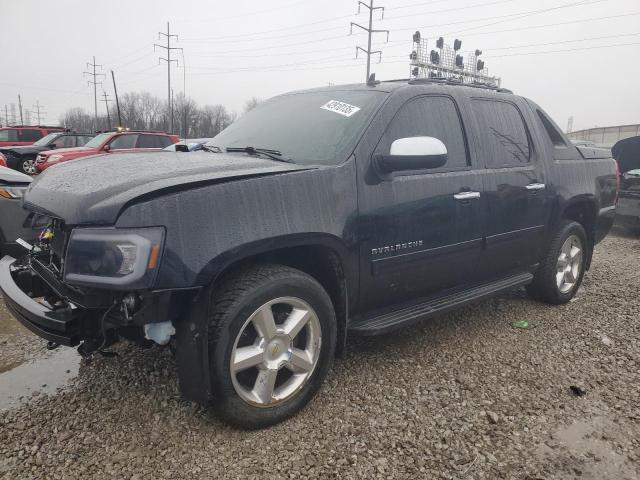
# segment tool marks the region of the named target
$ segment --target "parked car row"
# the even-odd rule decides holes
[[[160,132],[138,131],[114,131],[99,134],[81,147],[57,149],[42,152],[36,157],[35,168],[39,173],[53,165],[68,161],[99,154],[120,153],[143,150],[150,151],[157,151],[180,141],[178,136]]]
[[[98,154],[144,150],[154,151],[163,149],[179,142],[178,136],[161,132],[118,130],[98,134],[92,133],[72,132],[61,127],[0,127],[0,166],[5,166],[29,175],[34,175],[56,164]],[[174,151],[190,151],[201,148],[202,141],[190,141]]]
[[[0,148],[0,153],[5,157],[6,166],[24,173],[33,175],[37,172],[35,167],[36,157],[39,153],[50,150],[65,148],[82,147],[96,135],[89,133],[61,132],[57,132],[49,134],[30,145],[20,146],[12,146]]]

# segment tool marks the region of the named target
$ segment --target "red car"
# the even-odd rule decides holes
[[[41,152],[36,158],[36,169],[41,172],[53,165],[71,160],[99,154],[112,153],[120,153],[139,150],[152,151],[159,150],[179,141],[178,136],[160,132],[136,131],[116,131],[99,134],[82,147],[57,149]]]
[[[6,167],[7,165],[6,158],[1,152],[0,154],[0,166]]]
[[[0,147],[15,146],[30,145],[50,133],[57,132],[62,132],[66,130],[61,127],[29,126],[13,126],[9,127],[4,127],[0,128]]]

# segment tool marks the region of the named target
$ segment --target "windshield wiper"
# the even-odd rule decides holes
[[[201,149],[207,152],[214,153],[221,153],[222,151],[219,146],[203,145],[202,144]]]
[[[251,146],[245,147],[227,147],[226,150],[228,152],[243,152],[252,155],[257,155],[261,154],[273,160],[288,163],[295,163],[289,159],[282,156],[283,155],[280,151],[276,150],[260,148],[256,148]]]

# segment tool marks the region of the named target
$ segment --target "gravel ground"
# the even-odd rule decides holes
[[[613,234],[597,247],[593,265],[576,300],[559,308],[531,302],[522,291],[503,296],[383,337],[351,339],[346,357],[337,361],[321,393],[300,415],[285,423],[262,431],[247,432],[230,429],[204,410],[179,399],[171,353],[159,348],[143,350],[120,344],[118,358],[83,360],[77,377],[67,389],[53,396],[41,395],[21,407],[0,412],[0,479],[295,478],[574,479],[640,479],[640,336],[638,282],[640,267],[640,239]],[[526,319],[536,328],[514,329],[510,323]],[[587,391],[583,397],[571,393],[571,384]],[[1,357],[12,351],[11,345],[2,344]]]

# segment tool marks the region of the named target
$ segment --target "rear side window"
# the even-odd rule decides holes
[[[487,168],[497,168],[527,165],[530,160],[531,153],[528,134],[521,114],[515,105],[509,102],[485,99],[473,99],[472,105],[481,129],[481,142]]]
[[[554,146],[561,147],[566,147],[567,144],[561,132],[549,117],[544,113],[540,110],[536,110],[537,113],[543,125],[545,130]]]
[[[18,141],[18,137],[17,132],[16,130],[0,130],[0,141]]]
[[[39,140],[43,136],[41,131],[40,130],[30,129],[24,129],[20,131],[20,135],[21,141],[34,141]]]
[[[391,145],[396,140],[402,138],[422,136],[434,137],[442,141],[447,149],[447,163],[442,169],[447,170],[459,168],[465,168],[469,166],[465,137],[456,105],[450,97],[440,96],[425,96],[416,98],[403,105],[391,122],[376,149],[376,153],[389,154]]]
[[[137,147],[140,148],[160,148],[159,136],[153,135],[140,135],[138,140]]]
[[[133,134],[127,135],[119,135],[113,140],[109,144],[111,149],[130,149],[135,148],[137,139],[138,139],[138,135]]]
[[[165,136],[156,136],[158,144],[158,145],[160,148],[164,148],[172,144],[172,142],[170,138]]]

